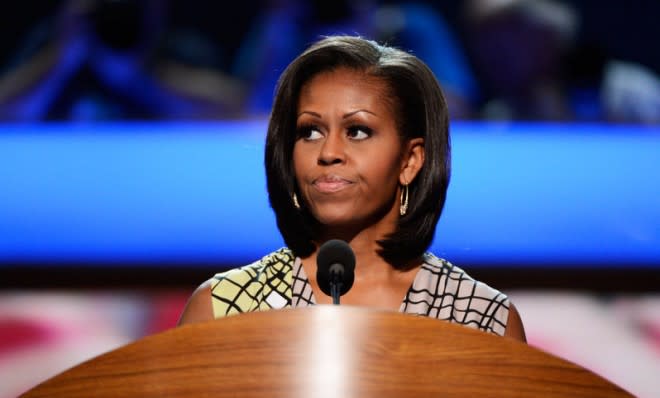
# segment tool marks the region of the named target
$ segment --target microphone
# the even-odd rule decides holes
[[[344,240],[334,239],[326,242],[320,247],[317,257],[317,283],[322,291],[333,298],[333,304],[338,305],[341,296],[348,292],[351,288],[354,282],[355,256],[351,248]]]

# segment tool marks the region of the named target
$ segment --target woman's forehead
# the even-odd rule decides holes
[[[397,104],[395,96],[392,95],[391,87],[387,81],[381,77],[375,76],[363,70],[346,68],[337,69],[319,72],[306,81],[301,87],[298,97],[297,107],[300,108],[302,102],[308,103],[333,95],[347,100],[350,99],[357,101],[364,100],[370,100],[373,105],[380,107],[386,107],[389,113],[394,112],[393,105]]]

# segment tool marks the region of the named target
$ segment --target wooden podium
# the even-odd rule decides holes
[[[629,393],[584,368],[511,339],[496,336],[439,320],[391,312],[344,306],[319,305],[314,307],[244,314],[204,323],[188,325],[149,336],[80,364],[48,380],[25,393],[22,397],[311,397],[552,397],[630,397]]]

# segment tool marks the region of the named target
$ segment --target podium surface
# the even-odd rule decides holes
[[[435,319],[393,312],[346,306],[317,305],[313,307],[242,314],[203,323],[187,325],[149,336],[89,360],[48,380],[25,393],[23,397],[359,397],[487,396],[492,397],[627,397],[632,396],[614,384],[582,367],[519,342]]]

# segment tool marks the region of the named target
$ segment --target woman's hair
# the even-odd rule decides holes
[[[296,139],[296,121],[299,97],[302,86],[319,73],[345,68],[363,72],[386,83],[397,123],[397,129],[403,141],[418,137],[424,137],[424,164],[416,177],[409,185],[409,205],[407,214],[399,218],[397,230],[379,242],[381,249],[378,254],[395,267],[405,267],[406,263],[424,253],[432,242],[436,226],[444,205],[450,174],[450,147],[448,129],[448,111],[445,99],[433,73],[420,59],[406,52],[359,37],[345,36],[329,36],[313,44],[292,62],[281,75],[276,88],[274,103],[269,123],[265,152],[265,164],[270,204],[275,213],[278,227],[286,244],[297,256],[306,257],[315,250],[314,236],[318,223],[301,202],[301,210],[295,207],[292,198],[293,192],[298,192],[293,165],[293,150]]]

